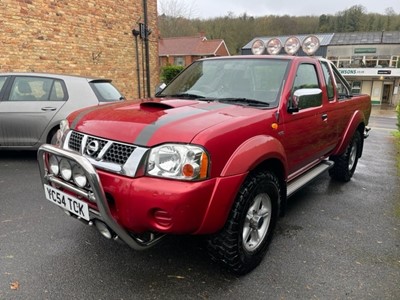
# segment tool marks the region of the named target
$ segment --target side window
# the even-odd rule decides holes
[[[335,100],[334,99],[334,84],[332,76],[330,72],[329,67],[327,62],[322,61],[321,64],[324,76],[325,82],[326,84],[328,97],[329,101]]]
[[[60,101],[65,99],[65,93],[60,80],[50,78],[21,76],[22,77],[16,77],[11,88],[9,100],[10,101]]]
[[[8,77],[4,76],[0,76],[0,93]]]
[[[66,99],[66,95],[61,81],[59,80],[55,80],[51,90],[50,96],[50,100],[53,101],[62,101]]]
[[[296,91],[300,90],[309,89],[307,90],[316,89],[320,89],[319,85],[317,73],[314,64],[301,64],[298,69],[297,72],[294,84],[292,88],[293,97],[295,98]],[[308,94],[305,90],[303,94],[299,99],[299,103],[297,103],[299,109],[303,109],[308,108],[322,106],[322,99],[321,94],[313,91],[311,91]]]
[[[336,84],[336,88],[337,96],[339,100],[347,99],[351,93],[350,91],[351,89],[349,84],[346,80],[340,73],[336,68],[335,66],[331,64]]]

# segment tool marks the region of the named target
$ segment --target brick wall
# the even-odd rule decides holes
[[[133,27],[138,28],[137,22],[143,22],[143,0],[0,0],[0,72],[21,71],[47,72],[99,77],[113,79],[113,83],[129,98],[134,98],[138,96],[136,53],[134,39],[131,31]],[[151,95],[155,86],[159,81],[158,54],[157,4],[156,0],[147,0],[149,27],[152,31],[150,42]],[[142,45],[139,38],[139,62],[142,69]],[[143,81],[142,77],[140,81],[142,86]]]

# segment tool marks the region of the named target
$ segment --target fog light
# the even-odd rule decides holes
[[[72,170],[72,177],[75,184],[82,188],[83,188],[86,186],[87,182],[87,178],[83,169],[80,165],[74,165],[73,169]]]
[[[60,171],[61,175],[64,180],[68,181],[71,179],[72,173],[70,162],[67,159],[63,158],[60,161]]]
[[[51,173],[57,176],[59,173],[59,163],[57,157],[53,155],[49,155],[48,161],[49,163],[49,169]]]
[[[104,236],[105,238],[110,239],[112,238],[112,234],[107,225],[102,222],[98,221],[95,221],[95,225],[98,230],[99,230],[100,234]]]

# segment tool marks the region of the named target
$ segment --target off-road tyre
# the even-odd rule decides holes
[[[250,174],[241,187],[225,225],[222,230],[208,239],[208,251],[212,259],[222,264],[232,272],[238,275],[243,275],[254,269],[261,261],[265,255],[272,238],[275,226],[279,215],[280,191],[280,186],[278,178],[272,173],[268,171],[260,171],[253,174]]]
[[[355,171],[362,149],[362,140],[360,132],[357,130],[354,134],[350,142],[345,151],[342,155],[336,156],[332,156],[330,160],[333,160],[335,164],[329,171],[329,175],[334,179],[338,181],[347,182],[351,179]]]

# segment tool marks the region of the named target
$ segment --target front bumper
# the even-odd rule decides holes
[[[245,174],[224,178],[219,178],[196,182],[186,182],[148,177],[138,177],[134,178],[95,169],[89,160],[76,152],[45,144],[38,149],[38,159],[42,181],[44,185],[50,185],[77,197],[89,204],[89,221],[85,222],[91,224],[99,220],[105,224],[122,240],[134,249],[139,250],[145,249],[157,243],[164,234],[203,234],[212,233],[220,229],[224,224],[235,196]],[[71,182],[67,182],[51,173],[48,166],[48,158],[50,154],[66,158],[81,166],[85,173],[90,187],[90,191],[79,188]],[[141,235],[149,232],[155,234],[151,239],[144,241]]]
[[[144,243],[133,237],[115,221],[108,206],[106,197],[103,189],[100,183],[100,179],[95,169],[89,161],[75,152],[64,150],[51,145],[45,144],[40,147],[38,151],[38,160],[41,178],[43,184],[60,186],[64,189],[84,199],[96,202],[97,211],[91,208],[89,211],[90,220],[100,220],[109,226],[115,234],[132,248],[136,250],[143,250],[155,244],[160,239],[154,239],[149,243]],[[54,154],[74,161],[84,169],[90,186],[92,187],[92,191],[88,193],[68,183],[64,182],[53,175],[49,171],[46,162],[47,158],[46,154]]]

